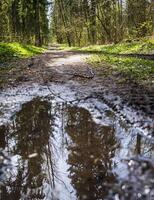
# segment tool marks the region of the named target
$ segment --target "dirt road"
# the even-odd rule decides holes
[[[94,68],[86,63],[86,59],[90,55],[86,54],[78,53],[66,51],[60,51],[53,47],[45,53],[39,56],[29,59],[23,59],[8,65],[12,66],[9,71],[2,73],[1,77],[2,81],[1,88],[14,87],[24,83],[37,83],[41,84],[58,83],[67,83],[72,81],[71,86],[77,83],[81,83],[82,86],[85,87],[93,88],[93,93],[98,93],[98,95],[101,95],[102,91],[110,92],[123,98],[123,103],[136,108],[140,111],[142,111],[149,116],[153,117],[154,113],[154,89],[152,85],[148,86],[139,85],[134,81],[130,78],[123,74],[114,71],[110,69],[110,66],[104,63],[101,68]]]
[[[0,192],[0,199],[19,199],[18,196],[24,199],[57,199],[64,200],[89,199],[116,199],[133,200],[138,198],[138,193],[142,199],[153,198],[154,193],[153,182],[154,179],[153,174],[154,167],[153,156],[153,146],[154,142],[153,129],[153,93],[151,88],[140,86],[128,79],[122,74],[112,71],[106,63],[102,64],[102,68],[95,68],[85,62],[89,55],[85,54],[50,49],[45,53],[39,56],[30,59],[18,60],[18,62],[10,63],[10,70],[5,72],[1,78],[4,80],[0,93],[0,134],[1,138],[0,147]],[[88,188],[92,188],[90,192]]]

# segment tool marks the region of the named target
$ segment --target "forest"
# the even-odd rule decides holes
[[[82,46],[92,44],[100,44],[117,43],[125,39],[137,39],[143,37],[152,35],[154,26],[154,17],[153,13],[154,9],[154,2],[146,0],[101,0],[76,0],[72,1],[66,0],[56,0],[54,6],[52,23],[53,35],[59,43],[65,43],[67,42],[69,46]]]
[[[154,200],[154,195],[154,67],[154,0],[0,0],[0,200]]]
[[[0,41],[13,42],[13,41],[32,44],[39,46],[46,44],[50,41],[61,43],[66,43],[70,46],[81,46],[93,44],[100,44],[117,43],[124,40],[130,40],[152,35],[154,27],[154,2],[151,0],[72,0],[27,0],[1,0],[0,5]]]
[[[5,42],[19,42],[27,44],[35,44],[36,46],[40,46],[43,44],[47,44],[48,40],[49,28],[49,21],[47,15],[48,11],[48,7],[50,3],[46,0],[34,0],[36,1],[30,0],[1,0],[0,3],[0,31],[1,29],[0,36],[0,41]]]

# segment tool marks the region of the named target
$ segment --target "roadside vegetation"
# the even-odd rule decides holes
[[[138,53],[154,53],[154,38],[145,39],[144,37],[144,39],[136,40],[127,40],[123,42],[117,44],[99,45],[92,45],[84,47],[70,47],[66,44],[61,45],[60,49],[63,50],[81,51],[92,52],[97,52],[111,54],[121,54]]]
[[[153,79],[154,71],[154,61],[136,58],[130,57],[117,57],[112,55],[96,54],[90,57],[87,62],[91,64],[96,67],[104,67],[105,65],[101,63],[109,63],[110,65],[110,71],[117,71],[123,73],[124,76],[125,74],[125,77],[129,77],[130,79],[134,80],[139,83],[152,83]]]
[[[0,62],[3,62],[14,59],[15,58],[24,58],[29,57],[42,53],[44,50],[44,48],[38,47],[31,45],[22,44],[18,43],[0,43]]]
[[[0,46],[0,87],[1,87],[10,80],[11,82],[11,74],[16,73],[20,76],[21,71],[24,70],[23,61],[23,59],[32,57],[41,53],[44,52],[45,49],[41,47],[37,47],[32,45],[21,44],[16,42],[17,43],[2,43],[1,41]],[[16,62],[20,62],[20,66],[19,63],[17,66]]]

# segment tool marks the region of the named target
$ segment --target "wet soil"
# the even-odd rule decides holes
[[[153,83],[149,83],[139,84],[126,74],[123,74],[112,70],[108,64],[103,63],[101,67],[97,68],[93,68],[93,66],[89,66],[85,61],[89,54],[76,52],[64,51],[59,51],[55,46],[40,56],[34,57],[30,59],[23,59],[9,63],[2,63],[0,67],[5,70],[1,70],[0,84],[0,88],[2,89],[10,87],[15,87],[20,84],[27,83],[32,83],[47,84],[52,82],[61,83],[66,83],[71,80],[86,86],[92,87],[94,92],[99,92],[99,96],[102,95],[102,99],[104,96],[102,90],[108,91],[112,93],[116,96],[121,96],[124,102],[124,103],[137,109],[152,117],[154,116],[154,87]]]
[[[7,80],[2,86],[0,98],[0,199],[5,200],[49,199],[58,200],[93,200],[97,199],[108,200],[133,200],[154,199],[154,159],[153,155],[154,151],[153,118],[153,102],[154,98],[151,87],[140,86],[128,79],[123,75],[109,70],[110,68],[105,63],[103,68],[96,69],[88,65],[84,60],[90,55],[63,51],[59,51],[52,49],[41,56],[16,62],[10,65],[16,65],[16,69],[12,68],[9,72],[3,74]]]

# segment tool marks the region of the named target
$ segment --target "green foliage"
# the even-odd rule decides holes
[[[128,0],[124,1],[120,0],[82,0],[55,0],[53,12],[52,30],[53,38],[56,39],[59,44],[66,43],[70,46],[84,46],[86,45],[119,43],[125,39],[135,39],[152,35],[154,28],[154,16],[153,12],[154,8],[154,4],[152,0]]]
[[[40,48],[32,45],[28,45],[17,43],[0,43],[0,61],[2,62],[7,60],[10,59],[17,57],[17,58],[30,57],[34,55],[36,55],[43,52],[44,50],[44,48]]]
[[[48,40],[49,29],[48,24],[48,16],[47,18],[48,10],[48,0],[1,0],[0,3],[0,20],[1,18],[0,25],[0,42],[18,42],[28,44],[33,44],[39,46],[44,45],[42,44],[47,44]]]
[[[154,72],[154,61],[147,60],[135,58],[129,57],[118,57],[111,55],[98,54],[91,56],[88,60],[88,62],[98,67],[103,67],[102,63],[107,63],[111,64],[111,69],[117,71],[121,72],[126,75],[137,81],[137,82],[152,81],[152,79]]]
[[[139,41],[133,41],[120,43],[116,44],[104,45],[93,45],[85,47],[69,47],[65,45],[62,45],[60,48],[60,49],[65,50],[80,51],[95,52],[99,52],[113,54],[119,54],[136,53],[153,53],[154,51],[154,39],[143,39]]]
[[[135,53],[149,53],[153,51],[154,51],[154,41],[150,40],[147,40],[147,41],[127,42],[117,44],[113,45],[109,45],[100,47],[100,51],[104,52],[105,53],[114,53],[118,54],[122,53],[120,54]]]

